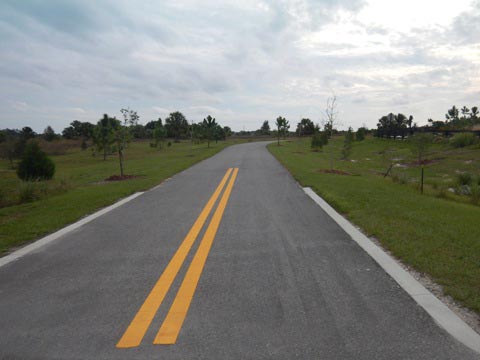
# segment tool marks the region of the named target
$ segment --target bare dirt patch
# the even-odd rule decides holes
[[[113,175],[103,180],[107,182],[116,181],[121,181],[128,180],[141,177],[142,176],[130,175]]]

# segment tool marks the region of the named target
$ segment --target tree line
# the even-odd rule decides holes
[[[411,136],[418,131],[425,132],[442,132],[447,136],[449,132],[462,131],[472,131],[476,125],[480,125],[479,109],[475,105],[471,109],[465,106],[460,109],[453,105],[452,108],[448,109],[445,115],[445,120],[438,120],[428,119],[428,124],[424,126],[419,126],[413,122],[413,116],[411,115],[408,117],[400,113],[396,115],[392,113],[382,116],[378,121],[377,128],[373,135],[382,138],[399,138],[403,139],[407,136]]]
[[[42,134],[36,134],[31,127],[26,126],[21,129],[6,129],[0,130],[0,156],[8,159],[13,169],[15,159],[23,159],[28,153],[30,167],[36,167],[32,159],[36,157],[44,159],[46,155],[40,150],[38,143],[32,144],[32,139],[42,139],[48,142],[52,142],[60,139],[81,140],[81,149],[85,149],[91,145],[94,154],[101,153],[105,161],[108,154],[114,153],[118,154],[121,176],[124,176],[124,153],[129,142],[133,139],[150,139],[150,146],[162,149],[167,139],[178,142],[182,139],[188,139],[195,143],[206,142],[209,148],[212,141],[224,140],[233,133],[228,126],[222,127],[210,114],[199,123],[189,122],[183,114],[178,111],[170,113],[163,123],[161,118],[147,122],[144,126],[139,123],[140,117],[136,111],[127,108],[120,111],[122,115],[121,119],[104,114],[102,118],[98,120],[96,124],[76,120],[70,123],[60,134],[56,134],[51,126],[47,126]],[[54,167],[49,160],[42,160],[43,163],[48,165],[50,170],[44,174],[36,170],[22,177],[26,180],[43,179],[52,178]],[[23,168],[22,173],[26,172]]]

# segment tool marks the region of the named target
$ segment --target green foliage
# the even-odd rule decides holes
[[[165,128],[162,123],[162,120],[159,118],[157,122],[156,121],[155,126],[153,130],[153,139],[154,141],[150,144],[154,147],[157,147],[161,149],[162,147],[163,142],[164,142],[167,135],[167,132]]]
[[[297,125],[296,134],[299,136],[309,136],[315,133],[315,127],[314,122],[307,118],[303,118]]]
[[[165,127],[167,131],[167,136],[175,138],[175,142],[179,142],[180,138],[188,133],[189,125],[187,120],[184,115],[180,112],[177,111],[170,114],[165,120]]]
[[[290,127],[288,120],[286,120],[286,118],[279,116],[276,120],[277,131],[278,143],[276,144],[280,145],[279,141],[282,134],[285,139],[285,137],[286,133]]]
[[[27,144],[26,148],[18,167],[17,172],[18,177],[24,181],[47,180],[52,178],[55,172],[55,165],[51,159],[40,148],[37,142],[32,142]]]
[[[457,184],[460,186],[469,185],[472,183],[473,177],[471,173],[467,172],[462,172],[458,174],[457,175]]]
[[[104,114],[103,118],[99,120],[97,124],[94,129],[93,136],[94,143],[98,151],[103,151],[103,160],[106,160],[106,156],[115,140],[115,129],[119,127],[120,123],[115,117],[113,118],[109,117],[108,114]]]
[[[353,129],[349,127],[344,136],[344,141],[342,149],[342,159],[347,159],[350,155],[352,147],[352,144],[354,140],[354,136]]]
[[[270,126],[268,120],[265,120],[262,125],[259,131],[260,133],[260,135],[270,135]]]
[[[45,140],[50,142],[51,141],[55,140],[57,138],[57,134],[56,136],[55,132],[51,126],[47,126],[47,128],[45,128],[43,135],[43,137]]]
[[[82,217],[133,193],[151,188],[166,179],[196,163],[213,155],[229,145],[229,142],[221,143],[210,147],[193,145],[189,142],[182,142],[162,153],[149,146],[147,142],[133,142],[128,146],[128,168],[132,173],[142,175],[137,178],[126,181],[104,182],[103,180],[118,171],[118,160],[112,157],[104,161],[99,157],[93,157],[88,153],[81,151],[77,144],[64,155],[52,157],[56,165],[55,177],[48,182],[48,194],[42,194],[42,186],[37,182],[31,183],[35,190],[35,203],[19,204],[19,185],[25,186],[21,180],[17,179],[15,173],[7,170],[9,165],[7,160],[0,159],[0,188],[6,193],[2,203],[4,207],[0,209],[0,254],[11,246],[16,246],[54,231]]]
[[[474,145],[474,144],[478,143],[478,137],[474,135],[476,134],[470,133],[460,133],[456,134],[451,138],[449,142],[452,147],[457,148],[462,148],[468,146]]]
[[[89,139],[93,137],[94,133],[94,125],[88,122],[81,122],[77,120],[71,122],[69,127],[66,127],[62,132],[62,136],[66,139],[75,139],[80,138]]]
[[[396,115],[392,113],[388,113],[390,114],[383,116],[378,120],[377,127],[376,136],[380,137],[393,138],[394,140],[398,137],[404,139],[406,135],[413,134],[413,116],[411,115],[407,118],[404,114],[400,113]]]
[[[311,148],[315,151],[319,151],[323,146],[328,144],[328,138],[329,140],[328,134],[324,131],[322,132],[318,132],[313,135],[311,141]]]
[[[213,138],[214,136],[214,132],[217,127],[217,124],[215,118],[212,118],[209,114],[207,117],[203,119],[202,125],[205,136],[207,140],[208,147],[210,147],[210,142]]]
[[[355,134],[355,140],[358,141],[363,141],[365,138],[367,129],[365,127],[362,127],[358,128],[356,133]]]

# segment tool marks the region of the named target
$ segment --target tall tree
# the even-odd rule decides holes
[[[189,129],[188,122],[184,115],[180,112],[177,111],[170,114],[165,120],[165,126],[167,130],[168,136],[174,138],[176,142],[179,142],[181,136],[187,134]]]
[[[474,106],[473,106],[471,110],[470,118],[472,119],[474,123],[475,123],[478,118],[479,112],[478,107]]]
[[[262,125],[260,129],[260,131],[261,135],[270,135],[270,128],[268,120],[265,120]]]
[[[204,129],[205,137],[206,135],[208,147],[210,147],[210,142],[214,136],[214,132],[217,125],[215,118],[212,118],[209,114],[207,117],[203,119],[202,125]]]
[[[459,120],[459,112],[455,105],[453,107],[447,111],[447,114],[445,114],[446,119],[450,121],[455,122]]]
[[[51,126],[47,126],[44,131],[43,133],[43,137],[46,141],[50,142],[54,140],[57,136],[55,133],[55,132]]]
[[[308,136],[312,135],[315,131],[315,127],[314,122],[307,118],[303,118],[298,124],[297,122],[297,127],[296,132],[298,136]]]

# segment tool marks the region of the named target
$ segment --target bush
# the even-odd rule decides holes
[[[478,142],[478,138],[472,133],[461,133],[454,135],[450,140],[450,145],[454,147],[455,148],[461,148],[472,145],[476,144]]]
[[[53,162],[39,147],[38,143],[32,142],[27,145],[21,161],[18,166],[17,173],[18,177],[24,181],[45,180],[51,179],[53,177],[55,170],[55,166]]]
[[[328,144],[328,135],[327,133],[323,131],[324,132],[318,132],[313,135],[311,141],[311,148],[315,151],[317,151],[321,149],[324,145]]]
[[[355,135],[355,140],[358,141],[363,141],[365,138],[366,132],[366,128],[364,127],[359,127]]]
[[[468,172],[462,172],[464,173],[460,173],[457,175],[457,179],[458,185],[462,186],[466,185],[467,186],[471,184],[473,179],[472,174]]]

